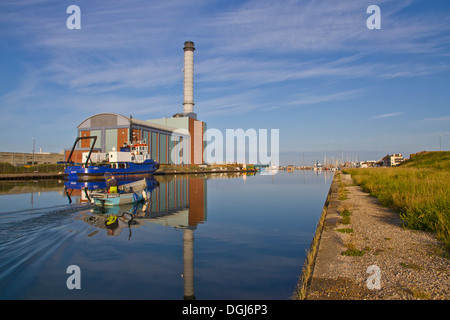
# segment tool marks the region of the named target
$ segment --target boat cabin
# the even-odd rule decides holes
[[[137,155],[143,154],[144,155],[148,154],[148,145],[145,143],[144,143],[138,142],[140,143],[133,144],[132,149],[131,147],[131,152]]]

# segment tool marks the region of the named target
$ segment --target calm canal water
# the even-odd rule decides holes
[[[15,182],[0,182],[0,299],[181,299],[194,297],[198,299],[287,299],[292,295],[332,180],[332,174],[325,172],[302,171],[282,172],[272,175],[239,176],[231,175],[208,175],[156,176],[150,183],[151,202],[137,206],[119,207],[107,212],[97,212],[87,201],[82,188],[88,185],[54,180]],[[106,216],[113,214],[120,215],[124,212],[133,213],[135,218],[130,224],[121,221],[115,230],[105,228]],[[73,264],[79,267],[81,289],[68,289],[66,282],[71,275],[66,269]]]

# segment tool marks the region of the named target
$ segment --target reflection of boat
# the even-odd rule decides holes
[[[92,211],[93,214],[108,215],[112,214],[117,215],[119,215],[125,212],[131,214],[136,215],[138,212],[147,210],[148,205],[148,201],[142,201],[135,203],[131,203],[120,205],[103,207],[99,206],[93,206]]]
[[[120,216],[125,212],[133,215],[136,222],[141,226],[148,223],[182,229],[194,229],[200,224],[204,223],[207,219],[206,186],[207,179],[203,178],[199,178],[191,175],[170,175],[166,176],[159,176],[153,179],[148,179],[147,200],[136,203],[102,207],[94,205],[90,211],[86,212],[86,221],[90,221],[92,216],[95,221],[98,217],[103,217],[100,225],[103,227],[105,216],[114,215]]]
[[[84,215],[83,220],[89,224],[101,229],[107,229],[107,235],[114,236],[119,236],[124,229],[129,229],[128,241],[132,237],[131,227],[139,226],[139,222],[135,220],[134,215],[126,212],[114,214],[104,214]],[[96,230],[91,236],[98,232]]]
[[[259,169],[253,165],[244,163],[242,169],[243,172],[257,172]]]
[[[140,142],[124,146],[118,151],[114,149],[108,153],[92,153],[97,137],[91,136],[89,137],[78,137],[75,142],[67,160],[64,172],[70,180],[81,179],[87,180],[101,177],[106,173],[111,173],[118,177],[123,176],[128,177],[138,175],[154,173],[159,167],[159,163],[155,162],[148,153],[148,144]],[[71,159],[78,141],[83,139],[94,139],[89,152],[83,152],[83,164],[75,164]]]
[[[118,188],[118,193],[110,193],[105,190],[100,190],[92,191],[89,196],[90,196],[91,200],[95,205],[103,207],[106,206],[113,206],[134,203],[141,201],[147,198],[147,181],[144,177],[144,179],[130,183],[121,185]]]
[[[72,203],[72,197],[80,198],[79,202],[91,202],[90,196],[90,192],[95,190],[106,189],[106,180],[91,181],[69,180],[64,180],[64,193],[68,198],[70,203]],[[146,178],[147,182],[147,191],[151,191],[159,185],[159,182],[152,176]],[[119,189],[121,185],[128,184],[137,180],[118,180]]]

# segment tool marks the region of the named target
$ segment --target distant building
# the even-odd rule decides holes
[[[382,159],[383,165],[383,166],[387,167],[396,166],[403,162],[405,160],[402,154],[394,154],[390,155],[388,154]]]
[[[343,167],[346,168],[351,168],[356,167],[356,164],[352,162],[346,161],[345,163],[344,161]]]
[[[375,166],[376,161],[370,160],[366,160],[368,161],[362,161],[359,163],[359,167],[364,168],[371,167]]]

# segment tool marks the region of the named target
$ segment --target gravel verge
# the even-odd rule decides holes
[[[365,192],[358,186],[354,185],[350,175],[340,174],[340,179],[334,179],[333,184],[339,183],[346,191],[345,199],[339,198],[339,194],[334,193],[328,206],[326,219],[314,265],[314,270],[307,289],[306,300],[324,299],[368,299],[399,300],[422,299],[445,300],[450,299],[450,266],[448,256],[443,246],[432,233],[406,229],[397,213],[380,205],[379,201]],[[343,213],[346,208],[350,214],[346,219]]]

